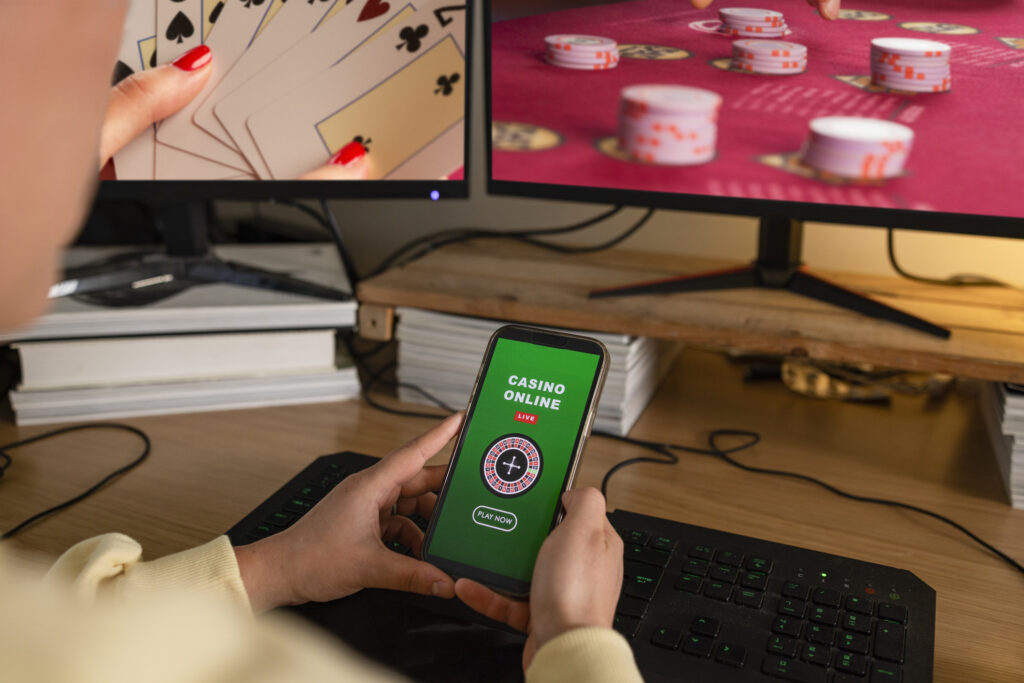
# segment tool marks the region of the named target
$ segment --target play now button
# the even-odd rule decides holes
[[[517,525],[517,517],[512,513],[485,506],[477,506],[472,513],[473,520],[475,524],[505,532],[511,532]]]

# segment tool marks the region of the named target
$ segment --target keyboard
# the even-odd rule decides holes
[[[628,639],[646,681],[728,682],[781,680],[796,683],[924,683],[933,677],[935,591],[908,571],[616,509],[608,517],[624,540],[624,582],[613,626]],[[523,636],[476,614],[457,601],[370,589],[344,600],[294,609],[366,655],[422,681],[471,680],[518,681]],[[227,532],[234,545],[249,543],[287,528],[348,475],[372,465],[378,459],[349,451],[317,459]],[[391,550],[409,555],[410,549],[392,542]],[[413,519],[423,528],[427,520]]]

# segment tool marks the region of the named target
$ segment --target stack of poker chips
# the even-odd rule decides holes
[[[952,49],[949,45],[931,40],[894,37],[873,39],[871,46],[871,60],[872,82],[877,85],[889,88],[917,92],[948,92],[951,88],[950,54]]]
[[[619,147],[632,160],[665,165],[690,165],[708,162],[715,157],[718,113],[722,103],[722,97],[711,91],[686,86],[649,84],[630,86],[622,90],[619,117]]]
[[[736,69],[752,73],[767,74],[796,74],[806,71],[808,56],[807,48],[803,45],[786,41],[749,39],[741,39],[733,42],[732,47],[733,52],[731,66]]]
[[[618,65],[620,57],[616,40],[597,36],[560,34],[547,36],[545,40],[546,48],[545,60],[550,64],[564,68],[583,70],[605,70],[614,68]]]
[[[723,8],[718,11],[722,23],[720,31],[732,36],[749,37],[780,38],[784,36],[788,28],[781,12],[770,10],[751,8]]]
[[[813,119],[810,123],[809,136],[802,151],[802,158],[804,163],[821,171],[844,177],[865,180],[890,178],[901,174],[910,151],[914,135],[913,130],[904,125],[885,120],[859,117],[832,116]]]

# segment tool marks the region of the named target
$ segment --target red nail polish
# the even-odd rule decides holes
[[[212,51],[207,45],[202,45],[192,49],[175,59],[172,63],[175,67],[187,72],[193,72],[209,64],[212,59]]]
[[[368,153],[365,148],[359,141],[354,141],[349,143],[339,150],[330,160],[330,164],[345,166],[352,162],[362,158]]]

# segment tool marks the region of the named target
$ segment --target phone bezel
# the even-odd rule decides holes
[[[429,549],[441,508],[446,498],[455,467],[461,453],[465,437],[474,415],[484,379],[489,369],[498,340],[505,339],[593,354],[599,357],[575,440],[570,461],[561,489],[562,493],[571,488],[585,441],[590,432],[596,410],[596,399],[602,389],[607,372],[608,352],[601,342],[586,337],[548,330],[517,325],[507,325],[498,329],[489,341],[449,463],[441,490],[422,545],[422,558],[453,576],[472,579],[507,594],[522,597],[529,594],[530,582],[499,574],[431,554]],[[560,521],[563,511],[559,503],[549,525],[549,533]]]

